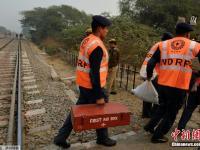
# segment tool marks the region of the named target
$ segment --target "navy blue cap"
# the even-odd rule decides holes
[[[178,34],[182,34],[187,33],[193,31],[192,26],[190,24],[184,23],[178,23],[176,26],[176,33]]]
[[[99,25],[104,26],[111,26],[111,24],[112,24],[110,20],[105,17],[98,15],[96,15],[92,17],[93,21],[94,22]]]
[[[168,32],[164,32],[166,33],[163,33],[161,40],[163,41],[171,39],[174,37],[172,33]]]

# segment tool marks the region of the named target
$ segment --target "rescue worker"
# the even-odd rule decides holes
[[[119,53],[119,49],[117,48],[117,44],[116,39],[110,39],[109,41],[110,49],[108,50],[109,56],[109,68],[108,73],[107,84],[107,88],[108,94],[115,94],[113,95],[117,94],[116,87],[116,78],[118,67],[120,55]]]
[[[91,28],[87,28],[85,32],[86,36],[90,36],[88,35],[92,34],[92,29]]]
[[[184,128],[185,129],[187,123],[190,119],[192,115],[192,114],[197,107],[199,104],[200,106],[200,71],[195,69],[193,72],[194,83],[192,80],[191,83],[192,81],[191,86],[191,87],[188,99],[186,103],[185,107],[179,122],[178,124],[178,128],[181,132]]]
[[[107,96],[106,96],[104,88],[106,84],[106,81],[108,69],[108,53],[106,48],[103,42],[108,32],[108,28],[112,23],[106,18],[102,16],[93,16],[91,25],[93,33],[86,37],[82,42],[80,46],[79,56],[78,58],[76,76],[76,82],[79,87],[80,93],[79,98],[76,105],[91,104],[95,104],[102,105],[108,102]],[[55,137],[54,142],[57,145],[66,148],[70,147],[70,144],[65,141],[69,136],[73,128],[71,120],[71,115],[69,114],[63,125],[59,131],[58,135]],[[109,138],[108,135],[108,128],[96,129],[97,137],[97,143],[106,146],[112,146],[116,145],[116,141]]]
[[[145,80],[147,76],[146,75],[146,67],[148,62],[157,49],[160,42],[158,42],[152,47],[151,48],[149,52],[148,52],[144,61],[141,68],[140,72],[140,76],[141,76],[143,80]],[[142,118],[150,118],[155,111],[157,107],[155,104],[153,107],[152,103],[146,102],[143,101]],[[154,70],[154,78],[152,82],[156,89],[157,89],[157,76],[159,73],[159,64],[157,64],[155,69]],[[167,32],[163,33],[161,40],[163,41],[173,38],[173,35],[171,33]]]
[[[159,88],[159,99],[161,102],[151,120],[161,116],[162,118],[158,126],[154,130],[152,127],[151,131],[153,131],[153,135],[151,139],[151,143],[163,143],[169,141],[164,135],[168,133],[174,122],[177,114],[183,103],[184,99],[186,95],[186,91],[188,90],[192,74],[192,67],[191,69],[192,60],[195,56],[200,58],[200,44],[194,41],[190,41],[190,32],[193,31],[192,26],[186,23],[179,23],[176,27],[176,37],[174,38],[160,43],[157,50],[149,61],[147,65],[147,79],[150,80],[153,75],[153,70],[158,62],[160,63],[158,80]]]

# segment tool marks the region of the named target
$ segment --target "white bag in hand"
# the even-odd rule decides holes
[[[146,81],[144,82],[140,85],[136,87],[137,88],[131,90],[131,92],[137,96],[139,98],[146,102],[148,102],[158,104],[159,102],[158,94],[151,81]]]

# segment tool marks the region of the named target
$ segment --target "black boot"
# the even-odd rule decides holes
[[[97,140],[97,142],[96,143],[101,145],[108,146],[115,146],[117,142],[116,141],[109,138],[107,138],[103,140]]]
[[[168,138],[163,136],[164,137],[158,138],[156,138],[152,137],[151,142],[154,143],[164,143],[168,142]]]
[[[143,129],[147,132],[151,132],[149,133],[154,134],[154,129],[149,128],[147,125],[143,127],[145,128]]]
[[[115,95],[118,93],[113,91],[111,92],[110,93],[110,94]]]
[[[61,136],[56,136],[54,139],[54,144],[58,146],[66,149],[70,147],[70,144],[66,142],[66,139]]]

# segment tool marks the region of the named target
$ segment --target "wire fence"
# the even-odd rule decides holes
[[[117,75],[116,79],[117,87],[120,88],[124,89],[128,91],[133,88],[134,88],[139,84],[142,82],[138,79],[139,77],[139,72],[136,66],[128,64],[119,64],[118,67]],[[68,63],[73,66],[76,67],[78,57],[78,53],[74,51],[66,51],[62,50],[62,54],[63,52],[65,57],[64,57],[67,62]]]

